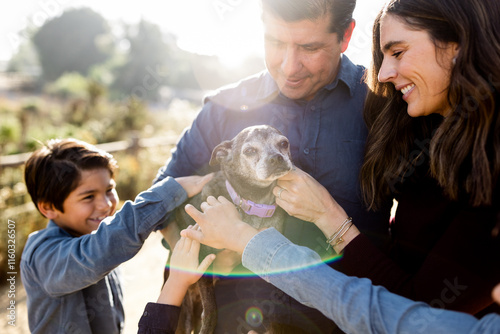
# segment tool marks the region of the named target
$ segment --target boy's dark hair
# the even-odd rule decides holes
[[[85,142],[74,139],[53,139],[48,141],[46,145],[32,154],[25,164],[25,180],[28,191],[38,210],[38,202],[44,202],[52,204],[59,211],[63,212],[63,204],[65,200],[74,189],[76,189],[81,180],[81,172],[85,170],[91,170],[103,168],[108,170],[112,178],[115,170],[118,166],[112,155]]]

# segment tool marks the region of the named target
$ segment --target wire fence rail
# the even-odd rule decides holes
[[[24,181],[24,170],[23,166],[31,153],[18,154],[0,157],[0,288],[6,284],[7,271],[9,258],[6,239],[8,234],[8,224],[15,224],[15,237],[16,241],[15,256],[15,267],[18,268],[23,248],[29,234],[46,226],[47,219],[38,212],[27,191]],[[179,133],[172,133],[164,136],[149,138],[140,138],[131,134],[127,140],[106,143],[94,145],[99,148],[113,154],[118,161],[120,168],[120,179],[117,183],[121,200],[133,199],[139,191],[146,189],[150,186],[151,182],[159,167],[163,165],[170,153],[170,149],[174,147],[179,137]]]
[[[106,143],[96,144],[96,147],[110,153],[125,152],[133,156],[137,156],[141,149],[157,148],[164,146],[174,146],[178,140],[179,134],[171,134],[166,136],[147,138],[140,138],[136,136],[131,136],[129,140],[125,140]],[[0,182],[0,197],[3,201],[1,217],[15,217],[26,212],[36,210],[32,202],[22,199],[23,195],[19,195],[19,202],[5,205],[5,199],[16,197],[15,183],[19,184],[20,180],[16,180],[22,177],[16,174],[15,181],[11,180],[8,185],[4,182]],[[33,152],[24,153],[4,156],[0,156],[0,173],[4,173],[9,169],[17,169],[21,168]],[[20,193],[25,194],[25,190]]]
[[[98,148],[111,153],[122,151],[138,152],[139,149],[173,145],[178,141],[178,134],[173,134],[165,136],[149,138],[141,138],[134,136],[127,140],[105,143],[94,145]],[[32,152],[24,153],[4,156],[0,156],[0,170],[7,168],[15,168],[23,165],[28,159]]]

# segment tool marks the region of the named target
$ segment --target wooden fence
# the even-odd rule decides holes
[[[174,146],[178,140],[179,134],[172,134],[166,136],[150,138],[139,138],[133,136],[128,140],[97,144],[95,146],[110,153],[123,152],[136,156],[141,149],[154,148],[165,146]],[[19,168],[24,164],[31,154],[31,153],[26,153],[4,156],[0,156],[0,173],[4,173],[7,169],[12,168],[12,169]],[[21,201],[22,203],[18,203],[14,205],[9,205],[3,208],[1,216],[4,217],[14,217],[25,212],[35,210],[34,204],[30,201]],[[0,184],[0,189],[8,188],[9,186],[5,184]],[[22,182],[22,178],[20,181],[16,176],[16,180]]]
[[[139,149],[163,146],[174,145],[179,137],[177,134],[173,135],[150,138],[143,138],[133,137],[129,140],[98,144],[94,145],[98,148],[111,153],[123,151],[137,152]],[[27,153],[17,154],[14,155],[0,156],[0,171],[4,168],[13,168],[18,167],[24,164],[31,154],[31,152]]]

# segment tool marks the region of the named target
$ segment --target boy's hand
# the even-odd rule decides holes
[[[166,282],[158,299],[158,303],[180,306],[185,295],[190,285],[196,283],[211,264],[215,258],[214,254],[208,255],[200,264],[198,259],[200,246],[199,242],[183,237],[182,237],[177,243],[172,253],[170,263],[170,275]],[[192,229],[191,225],[188,229]]]
[[[175,178],[175,179],[184,189],[187,193],[189,198],[197,194],[202,190],[203,186],[211,180],[214,174],[215,173],[211,173],[204,176],[199,176],[195,175]]]
[[[182,282],[187,286],[191,285],[197,282],[210,265],[215,258],[214,254],[209,255],[199,264],[199,257],[200,243],[194,240],[182,236],[177,243],[172,253],[170,261],[170,277],[177,281]],[[190,225],[187,229],[194,229]]]

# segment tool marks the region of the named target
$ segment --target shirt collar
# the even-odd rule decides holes
[[[328,90],[334,90],[338,85],[339,81],[341,81],[346,85],[349,90],[350,95],[352,98],[356,87],[359,83],[357,72],[359,71],[360,66],[355,66],[348,57],[343,54],[341,55],[339,72],[333,82],[323,87]],[[263,84],[260,86],[256,98],[262,100],[269,100],[279,95],[279,90],[277,84],[271,76],[268,71],[262,71],[259,75],[263,76]]]
[[[360,84],[357,73],[362,66],[355,66],[352,62],[346,55],[343,54],[341,55],[339,72],[333,82],[325,86],[325,89],[330,90],[335,89],[340,81],[341,81],[346,85],[349,90],[350,96],[352,97],[354,93],[356,86]]]
[[[265,70],[259,74],[263,77],[262,82],[262,84],[260,85],[256,95],[256,98],[260,100],[271,100],[276,97],[279,93],[279,89],[276,83],[267,70]]]
[[[55,228],[58,229],[59,232],[57,233],[61,233],[66,235],[70,237],[75,237],[68,232],[55,223],[53,220],[49,220],[49,221],[46,228],[49,229]]]

